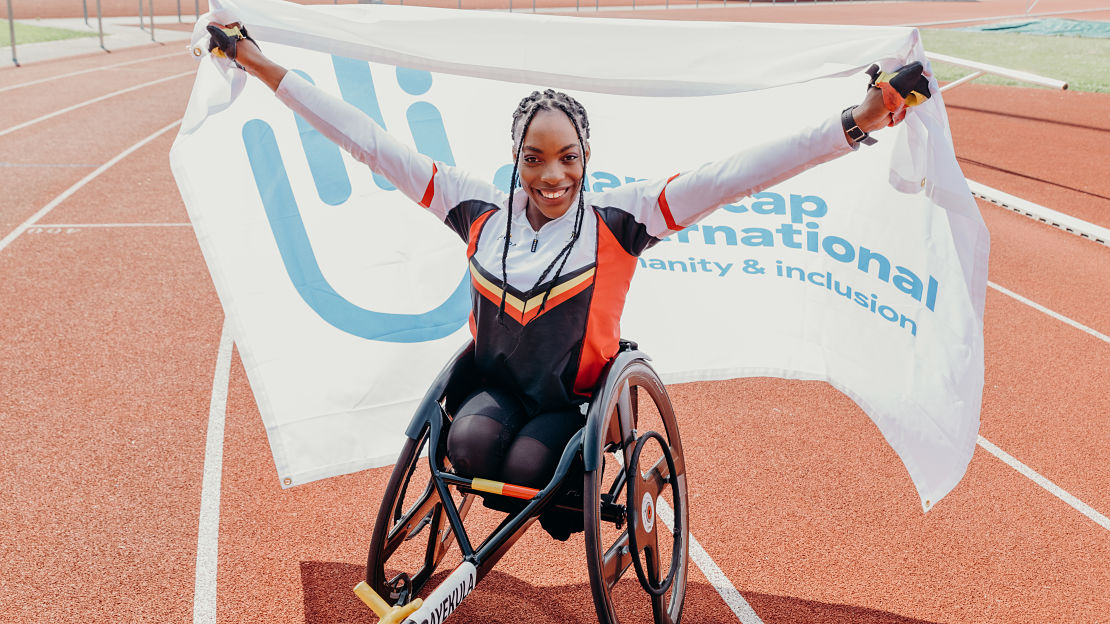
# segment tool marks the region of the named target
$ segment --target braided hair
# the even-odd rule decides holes
[[[497,318],[502,325],[508,285],[507,276],[507,256],[510,244],[513,197],[518,179],[519,165],[524,139],[531,124],[537,113],[542,110],[563,112],[570,120],[575,129],[581,152],[585,155],[585,142],[589,137],[589,123],[585,109],[578,101],[565,93],[548,89],[542,92],[535,91],[521,100],[513,114],[511,132],[514,148],[514,161],[510,184],[504,247],[502,257],[502,295]],[[584,192],[586,188],[586,160],[582,157],[582,186],[578,194],[578,205],[571,238],[540,275],[529,294],[541,284],[551,270],[558,263],[551,285],[545,292],[538,311],[543,311],[551,291],[558,279],[580,234],[584,216]]]

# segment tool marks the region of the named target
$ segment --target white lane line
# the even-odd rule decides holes
[[[1110,530],[1110,519],[1095,510],[1091,507],[1030,468],[984,438],[979,435],[978,440],[979,445],[993,454],[1004,462],[1104,528]],[[1032,301],[995,283],[988,281],[990,287],[1071,326],[1087,333],[1105,342],[1110,343],[1110,337]]]
[[[101,101],[120,95],[186,76],[195,75],[195,70],[173,75],[120,90],[62,109],[53,112],[0,131],[0,137],[46,120]]]
[[[748,603],[734,586],[725,574],[713,560],[691,532],[689,538],[689,555],[742,624],[763,624],[763,622]],[[674,511],[666,501],[659,499],[657,504],[658,518],[667,526],[668,530],[673,531],[674,523]]]
[[[177,120],[136,143],[96,169],[59,195],[11,232],[0,241],[0,251],[7,247],[14,239],[31,227],[54,208],[81,188],[127,156],[163,134],[179,125],[182,120]]]
[[[10,90],[40,84],[51,81],[93,72],[111,69],[161,59],[168,58],[172,56],[182,56],[182,52],[174,52],[174,53],[119,63],[111,65],[72,72],[60,75],[8,86],[0,89],[0,93]]]
[[[1110,246],[1110,229],[1086,221],[1009,194],[972,180],[966,180],[973,195],[999,206],[1029,217],[1046,224],[1104,245]]]
[[[25,168],[68,168],[72,167],[81,168],[89,168],[97,166],[93,164],[69,163],[22,163],[0,162],[0,167]]]
[[[193,624],[212,624],[216,623],[219,516],[225,419],[233,341],[229,329],[229,325],[225,319],[221,335],[211,393],[199,517],[197,555],[194,591]]]
[[[128,227],[192,227],[192,223],[98,223],[76,224],[57,224],[51,223],[49,224],[38,224],[33,227],[44,228],[105,228]]]
[[[988,280],[988,286],[1023,303],[1071,326],[1087,333],[1105,342],[1110,343],[1110,337],[1041,305],[1001,286]]]
[[[1035,17],[1044,17],[1048,16],[1100,12],[1104,12],[1110,9],[1104,7],[1102,8],[1067,10],[1060,11],[998,16],[992,16],[976,18],[967,18],[951,20],[928,22],[899,24],[893,26],[916,27],[943,25],[976,22],[990,22],[1008,19],[1031,19]]]
[[[1105,529],[1110,530],[1110,518],[1102,514],[1027,466],[981,436],[978,436],[978,444],[1008,465],[1069,505]]]

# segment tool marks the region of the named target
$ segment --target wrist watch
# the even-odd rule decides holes
[[[846,134],[852,141],[869,145],[877,143],[877,140],[861,129],[855,122],[853,112],[856,106],[850,106],[842,111],[841,118],[842,126]]]

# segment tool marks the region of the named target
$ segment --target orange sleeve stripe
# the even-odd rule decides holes
[[[434,182],[437,169],[435,162],[433,160],[432,165],[433,166],[432,176],[427,186],[425,193],[420,201],[420,205],[427,209],[429,208],[434,196]]]
[[[669,230],[674,231],[679,231],[683,229],[675,222],[665,195],[666,191],[666,184],[675,179],[680,174],[675,174],[669,178],[660,194],[658,201],[662,214]]]

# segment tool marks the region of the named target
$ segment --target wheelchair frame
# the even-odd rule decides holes
[[[664,387],[635,343],[622,340],[619,352],[602,374],[603,383],[590,403],[586,423],[566,444],[549,484],[538,490],[477,478],[466,478],[450,473],[444,463],[447,426],[458,403],[473,386],[473,343],[460,349],[432,383],[406,430],[406,442],[391,476],[377,516],[367,562],[366,580],[355,592],[382,617],[382,622],[442,622],[542,513],[553,506],[582,512],[587,525],[587,558],[595,604],[601,624],[620,624],[609,591],[633,563],[642,586],[649,593],[656,624],[677,624],[681,617],[688,564],[688,516],[684,461],[676,422]],[[463,523],[476,496],[502,495],[521,500],[524,508],[508,515],[475,549]],[[669,484],[675,501],[672,558],[667,578],[661,578],[655,517],[655,501]],[[401,544],[428,529],[423,566],[411,576],[406,572],[386,580],[384,565]],[[630,379],[637,379],[636,388],[644,388],[661,412],[666,438],[652,431],[638,437],[635,427],[639,393],[631,391]],[[452,534],[464,560],[424,601],[414,600],[449,549]],[[428,450],[430,481],[409,509],[400,509],[424,450]],[[629,477],[643,444],[655,438],[665,457],[638,479]],[[585,475],[580,505],[567,504],[564,485],[580,454]],[[622,468],[606,495],[599,490],[603,475],[603,453],[622,453],[617,459]],[[607,549],[598,540],[600,522],[612,523],[619,530],[627,522],[627,532]],[[457,507],[450,491],[453,485],[464,495]],[[621,488],[626,492],[626,505],[616,501]],[[646,566],[640,564],[640,550],[645,552]],[[638,544],[637,552],[632,553],[629,544]],[[638,497],[644,487],[642,510]],[[588,507],[586,489],[593,493]],[[670,605],[662,596],[670,591]]]

